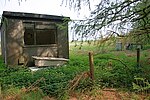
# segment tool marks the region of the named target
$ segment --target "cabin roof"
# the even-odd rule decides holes
[[[3,12],[2,16],[5,17],[9,18],[22,19],[41,19],[50,20],[63,21],[65,17],[66,18],[71,19],[68,17],[61,16],[51,15],[41,14],[31,13],[17,12],[3,11]]]

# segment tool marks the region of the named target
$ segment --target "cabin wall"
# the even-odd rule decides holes
[[[56,42],[58,44],[50,45],[25,45],[24,40],[24,34],[25,30],[24,27],[23,20],[15,19],[7,19],[7,28],[5,27],[2,29],[6,29],[6,37],[4,36],[4,32],[2,36],[5,39],[1,40],[3,41],[3,48],[2,50],[4,55],[6,50],[7,54],[7,55],[4,56],[4,59],[7,59],[5,63],[9,65],[16,65],[21,64],[29,66],[31,66],[33,65],[33,61],[32,56],[52,57],[70,58],[69,57],[69,51],[68,34],[68,29],[67,25],[65,29],[61,29],[57,28],[57,37]],[[4,48],[4,43],[6,38],[6,48]]]
[[[7,64],[10,65],[17,65],[18,63],[18,61],[20,57],[23,53],[23,48],[24,44],[23,40],[24,42],[24,28],[21,20],[13,19],[7,19],[7,26],[6,30],[7,28],[6,35],[6,50],[7,54],[6,56],[7,60]]]
[[[5,23],[2,22],[1,31],[1,53],[2,57],[4,60],[5,62],[5,49],[6,51],[5,44],[6,42],[4,37],[5,35],[6,30]]]
[[[34,62],[32,56],[36,56],[47,57],[57,57],[57,47],[55,46],[40,46],[42,47],[38,46],[30,46],[28,47],[24,47],[23,50],[23,54],[21,58],[20,59],[20,63],[24,63],[24,65],[29,65],[27,66],[34,65]]]
[[[63,58],[69,59],[69,44],[68,40],[69,42],[68,37],[68,25],[66,25],[63,29],[59,28],[58,27],[57,33],[58,31],[57,35],[58,33],[58,57]]]

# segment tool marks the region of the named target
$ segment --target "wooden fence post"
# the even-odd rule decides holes
[[[93,54],[92,52],[89,52],[89,59],[90,71],[90,76],[93,81],[94,79],[94,67]]]
[[[137,48],[137,67],[140,67],[140,48]]]

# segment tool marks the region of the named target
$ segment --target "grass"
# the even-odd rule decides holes
[[[83,93],[82,97],[88,91],[89,94],[94,95],[96,91],[99,91],[99,89],[108,88],[121,88],[121,90],[125,89],[129,91],[135,91],[133,88],[132,83],[135,82],[135,77],[138,77],[143,78],[149,81],[150,81],[150,77],[148,73],[150,72],[150,66],[148,60],[149,57],[150,59],[150,54],[148,49],[146,50],[142,50],[141,53],[141,67],[137,69],[136,62],[136,52],[135,50],[131,51],[115,51],[113,45],[109,46],[99,47],[95,45],[90,45],[86,43],[85,42],[84,46],[78,45],[75,47],[74,43],[70,45],[70,60],[68,64],[57,68],[54,68],[50,67],[46,69],[40,70],[35,72],[31,72],[28,68],[24,67],[24,68],[17,66],[16,66],[12,68],[6,67],[3,63],[2,58],[0,61],[0,80],[1,88],[3,96],[1,97],[6,97],[12,94],[11,92],[8,92],[13,90],[17,96],[22,97],[22,100],[32,100],[36,98],[36,97],[40,98],[44,98],[46,95],[54,97],[58,99],[64,99],[64,100],[68,99],[70,94],[68,90],[70,89],[69,83],[78,75],[86,71],[89,71],[89,67],[88,52],[91,51],[95,54],[94,55],[95,81],[92,84],[90,78],[85,78],[78,83],[74,91],[78,92],[82,94]],[[27,91],[22,93],[22,89],[29,90],[31,90],[27,92]],[[35,90],[33,89],[38,88]]]

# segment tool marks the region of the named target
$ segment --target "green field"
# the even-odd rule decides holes
[[[78,100],[87,100],[86,97],[95,98],[92,100],[99,100],[100,97],[103,100],[108,100],[110,99],[105,99],[104,92],[105,89],[112,90],[120,94],[121,98],[124,100],[130,100],[128,99],[137,100],[141,100],[142,97],[147,99],[144,100],[149,100],[150,98],[149,94],[150,86],[149,81],[150,83],[150,49],[147,48],[141,51],[140,64],[138,68],[136,61],[136,50],[120,51],[116,51],[114,45],[104,46],[99,46],[91,44],[85,43],[81,44],[79,41],[77,46],[73,43],[70,43],[70,58],[69,62],[65,65],[60,67],[49,67],[46,69],[39,70],[35,72],[30,71],[27,67],[18,66],[10,67],[4,65],[2,59],[0,61],[0,90],[1,98],[5,100],[51,100],[56,99],[67,100],[70,98],[75,98]],[[86,74],[89,70],[89,60],[88,53],[91,51],[94,55],[94,76],[95,80],[93,81],[89,78],[88,74]],[[113,96],[112,92],[109,96]],[[120,100],[119,98],[115,100]],[[106,92],[109,93],[110,91]],[[128,93],[128,95],[125,94]]]

